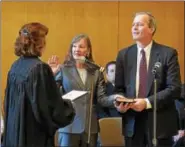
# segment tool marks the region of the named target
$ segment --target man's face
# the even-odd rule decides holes
[[[115,64],[111,64],[108,66],[108,70],[106,74],[107,80],[112,83],[115,83],[115,77],[116,65]]]
[[[132,31],[133,40],[138,41],[144,41],[149,39],[147,38],[152,38],[153,29],[151,28],[149,28],[149,16],[145,14],[140,14],[136,16],[135,16],[132,26],[131,33]]]

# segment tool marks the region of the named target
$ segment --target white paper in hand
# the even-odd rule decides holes
[[[77,99],[82,96],[88,93],[88,91],[84,91],[72,90],[72,91],[62,96],[63,99],[68,99],[72,101],[75,101],[73,100]]]

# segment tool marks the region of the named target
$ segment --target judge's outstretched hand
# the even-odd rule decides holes
[[[54,75],[60,70],[60,66],[62,65],[60,65],[58,56],[54,55],[52,55],[51,58],[48,59],[48,63],[52,70]]]

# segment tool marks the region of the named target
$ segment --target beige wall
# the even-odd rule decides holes
[[[79,33],[85,33],[90,36],[93,46],[93,52],[94,58],[98,64],[104,66],[108,60],[115,60],[118,50],[131,44],[132,40],[130,31],[132,22],[132,15],[138,11],[149,11],[153,13],[157,20],[158,28],[155,36],[155,40],[173,47],[176,48],[179,54],[179,58],[181,69],[181,74],[184,75],[184,2],[2,2],[2,30],[1,34],[2,42],[1,50],[2,54],[2,89],[4,93],[6,83],[7,73],[12,63],[16,58],[13,53],[14,51],[13,47],[15,39],[18,34],[18,31],[21,26],[27,22],[36,21],[43,23],[49,27],[49,33],[47,37],[47,50],[42,58],[45,62],[52,54],[58,55],[62,62],[70,43],[72,37]],[[184,80],[184,76],[182,76],[182,80]]]

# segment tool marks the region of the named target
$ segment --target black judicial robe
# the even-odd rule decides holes
[[[49,147],[54,146],[54,135],[57,129],[66,126],[72,122],[74,118],[75,111],[70,101],[63,100],[60,96],[60,94],[55,82],[53,74],[50,67],[46,63],[42,62],[39,58],[35,57],[21,57],[14,62],[8,74],[6,91],[5,94],[5,126],[3,142],[3,147]]]

